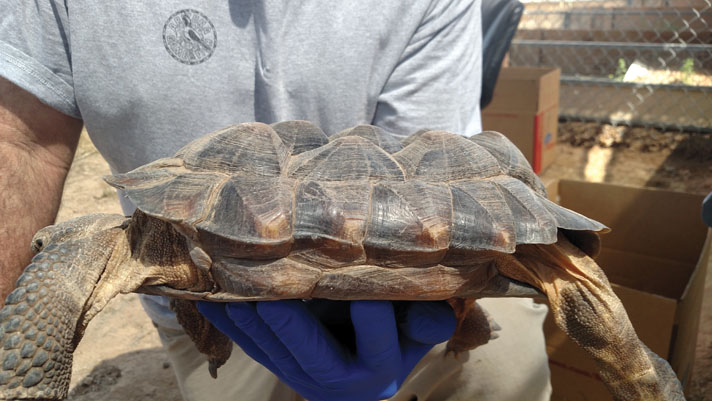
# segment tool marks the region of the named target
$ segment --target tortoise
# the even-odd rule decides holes
[[[230,301],[323,298],[327,299],[450,300],[459,322],[447,349],[456,353],[488,342],[497,326],[474,300],[479,297],[537,297],[545,294],[557,325],[597,361],[604,382],[617,400],[684,400],[684,395],[671,367],[639,341],[622,306],[601,269],[592,259],[600,249],[599,234],[609,230],[604,225],[547,200],[545,188],[519,150],[501,134],[487,131],[468,138],[444,131],[421,130],[400,141],[380,128],[363,124],[328,137],[316,126],[306,121],[288,121],[274,124],[250,123],[234,125],[200,138],[180,149],[175,155],[104,179],[124,192],[137,208],[133,216],[88,215],[39,230],[31,243],[36,255],[19,279],[0,314],[0,399],[62,399],[67,395],[73,352],[89,322],[118,293],[138,292],[170,296],[179,320],[200,350],[209,356],[211,375],[228,356],[231,342],[197,312],[193,300]]]

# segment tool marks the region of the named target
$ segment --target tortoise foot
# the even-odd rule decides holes
[[[455,332],[447,344],[446,349],[446,355],[451,353],[456,354],[473,349],[499,337],[497,331],[502,329],[483,308],[472,299],[454,298],[448,301],[455,311],[457,322],[457,326]]]

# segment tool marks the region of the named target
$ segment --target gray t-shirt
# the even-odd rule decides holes
[[[272,122],[296,119],[313,121],[329,135],[358,124],[371,123],[399,135],[407,135],[421,128],[442,129],[469,136],[480,131],[481,43],[480,0],[416,0],[404,1],[360,0],[356,2],[254,0],[187,2],[182,0],[146,1],[5,0],[0,18],[0,75],[38,97],[41,101],[70,116],[82,119],[94,143],[114,172],[124,172],[161,157],[168,156],[193,139],[227,125],[250,121]],[[163,299],[143,298],[145,308],[157,324],[177,327]],[[123,210],[129,215],[133,207],[121,196]]]

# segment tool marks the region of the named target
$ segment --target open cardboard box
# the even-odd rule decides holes
[[[692,369],[707,267],[710,261],[711,232],[702,222],[700,213],[703,196],[683,193],[568,180],[550,182],[547,186],[550,198],[564,206],[606,224],[613,231],[602,235],[602,250],[596,260],[608,276],[616,293],[620,297],[641,340],[653,351],[669,361],[684,386],[688,384]],[[549,316],[544,326],[554,393],[551,400],[612,400],[597,374],[597,370],[592,360],[560,331]]]
[[[536,173],[540,172],[555,159],[556,143],[558,125],[559,103],[560,72],[559,68],[544,67],[506,67],[501,69],[494,91],[492,101],[482,112],[483,129],[504,133],[524,154]]]

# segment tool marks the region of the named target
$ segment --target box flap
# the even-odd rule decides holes
[[[572,180],[560,180],[559,193],[561,204],[587,216],[594,218],[613,229],[610,233],[602,235],[603,245],[607,248],[659,258],[679,261],[695,265],[705,240],[707,229],[700,219],[700,207],[703,197],[699,195],[646,188],[639,188],[600,183],[590,183]]]
[[[666,297],[676,301],[681,299],[695,266],[694,264],[679,261],[672,259],[667,259],[606,247],[605,235],[603,235],[603,247],[596,261],[603,269],[611,281],[634,289]]]
[[[484,113],[497,112],[524,112],[537,113],[559,104],[559,83],[561,72],[558,68],[546,67],[505,67],[500,70],[491,103],[484,109]]]
[[[676,316],[677,328],[677,333],[672,346],[670,362],[684,386],[686,385],[692,374],[699,327],[701,310],[703,302],[707,272],[712,261],[710,257],[712,245],[712,229],[709,229],[703,250],[693,275],[684,291]]]
[[[527,112],[536,113],[548,109],[559,102],[560,71],[558,68],[546,67],[506,67],[501,69],[491,103],[485,108],[484,113],[495,112]]]

